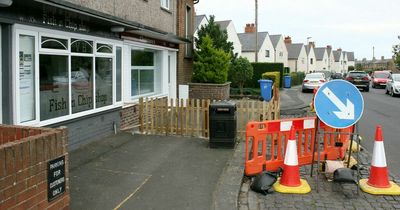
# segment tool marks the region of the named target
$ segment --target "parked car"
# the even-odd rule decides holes
[[[346,80],[354,85],[359,88],[361,88],[365,91],[367,92],[369,91],[370,81],[367,73],[363,71],[349,71],[347,75]]]
[[[400,94],[400,74],[391,74],[387,83],[386,88],[386,94],[390,94],[393,97]]]
[[[332,72],[326,70],[322,70],[320,71],[315,71],[315,73],[324,73],[324,75],[326,79],[326,81],[330,81],[331,80]]]
[[[315,88],[320,86],[327,81],[327,80],[324,73],[310,73],[305,76],[305,77],[302,84],[302,92],[306,92],[308,90],[312,90]]]
[[[331,77],[333,80],[336,79],[343,79],[343,74],[341,73],[333,73]]]
[[[385,87],[390,76],[390,71],[377,71],[373,72],[371,77],[372,81],[372,86],[373,88],[380,87]]]

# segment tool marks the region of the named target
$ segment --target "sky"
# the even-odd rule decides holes
[[[341,48],[345,51],[354,51],[356,60],[364,58],[372,59],[373,53],[373,47],[375,47],[375,58],[380,59],[382,55],[386,58],[392,57],[392,45],[400,43],[398,36],[400,36],[400,0],[258,0],[258,12],[259,32],[266,31],[270,34],[282,34],[286,36],[291,36],[294,43],[307,43],[307,37],[313,37],[309,40],[315,42],[317,47],[324,47],[327,45],[332,45],[333,49]],[[243,33],[245,24],[255,22],[255,0],[201,0],[195,5],[196,15],[214,15],[217,21],[226,20],[232,20],[235,26],[237,33]]]

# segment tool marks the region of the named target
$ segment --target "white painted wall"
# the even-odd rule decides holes
[[[306,51],[304,45],[303,46],[300,52],[298,60],[288,60],[288,67],[289,67],[291,72],[306,72],[307,70],[307,56]]]
[[[241,52],[242,46],[236,31],[235,27],[233,23],[233,21],[231,21],[227,27],[228,41],[233,43],[234,50],[233,51],[233,52],[238,54],[238,57],[241,56]]]
[[[315,54],[314,49],[315,48],[311,47],[308,55],[308,67],[306,67],[306,69],[308,68],[308,72],[312,72],[317,70],[316,67],[316,58]]]
[[[355,61],[348,61],[348,66],[352,66],[355,67]]]
[[[286,46],[284,42],[284,39],[282,35],[278,43],[274,53],[275,55],[275,61],[273,62],[283,63],[284,65],[284,67],[289,67],[288,60],[288,52]]]
[[[329,60],[327,51],[325,49],[324,55],[322,59],[323,60],[317,60],[316,65],[316,69],[319,70],[329,70],[328,68]]]
[[[343,73],[343,54],[340,54],[340,58],[338,62],[334,61],[333,67],[333,71],[339,73]],[[333,52],[332,53],[333,55]]]
[[[326,68],[330,71],[334,71],[334,57],[332,51],[330,55],[328,55],[328,68]]]
[[[268,35],[267,35],[263,43],[262,44],[258,53],[258,62],[274,62],[274,55],[275,57],[274,49],[273,45]],[[255,52],[242,52],[242,57],[246,57],[250,62],[255,62]],[[266,50],[269,50],[269,57],[266,57]]]
[[[344,53],[343,61],[342,70],[344,73],[348,72],[348,62],[347,53]]]

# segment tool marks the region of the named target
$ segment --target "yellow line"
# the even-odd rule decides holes
[[[147,183],[147,182],[151,177],[151,175],[149,175],[139,187],[127,197],[112,210],[117,210],[126,202],[138,192],[143,185]]]

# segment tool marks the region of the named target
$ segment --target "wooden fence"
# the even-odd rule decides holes
[[[139,129],[141,133],[149,134],[168,135],[176,135],[209,138],[209,106],[212,101],[211,100],[189,99],[172,99],[168,100],[167,98],[152,99],[148,98],[139,98]],[[275,91],[275,95],[270,102],[246,99],[247,100],[232,100],[236,103],[237,109],[237,137],[244,138],[247,122],[252,121],[257,121],[279,119],[280,109],[280,103],[278,91]]]

